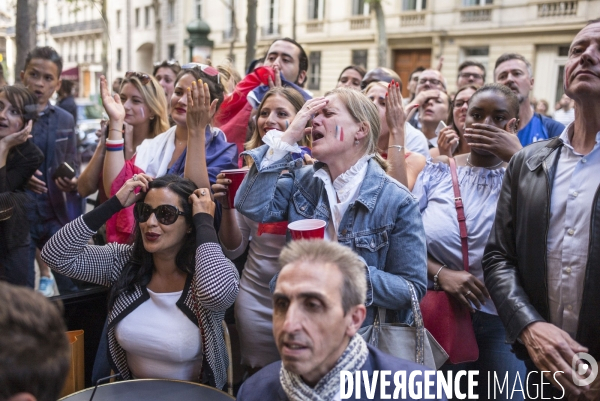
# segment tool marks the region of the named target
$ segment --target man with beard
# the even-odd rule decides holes
[[[531,64],[522,55],[514,53],[505,53],[499,57],[496,61],[494,72],[494,82],[508,86],[517,96],[520,103],[519,115],[520,119],[518,137],[524,147],[534,142],[559,136],[563,130],[564,126],[548,117],[539,114],[534,112],[530,102],[529,94],[533,88],[534,82]]]

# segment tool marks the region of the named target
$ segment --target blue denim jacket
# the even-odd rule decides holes
[[[406,281],[412,282],[420,300],[425,295],[427,281],[426,238],[417,201],[405,187],[387,175],[375,160],[371,159],[368,163],[366,176],[360,188],[357,200],[349,206],[341,221],[338,232],[338,242],[349,247],[365,260],[368,270],[368,280],[371,290],[367,295],[367,316],[362,326],[373,324],[377,307],[383,307],[392,311],[398,311],[397,316],[387,316],[404,323],[412,324],[411,299]],[[313,174],[324,165],[319,163],[312,166],[303,166],[301,159],[293,161],[289,153],[282,159],[259,171],[262,159],[269,148],[266,144],[256,149],[246,152],[255,162],[236,195],[235,206],[238,211],[252,220],[260,222],[294,221],[313,218],[330,222],[330,209],[324,183]]]

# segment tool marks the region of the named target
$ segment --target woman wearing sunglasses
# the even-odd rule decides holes
[[[360,92],[346,88],[336,88],[322,97],[307,101],[286,130],[270,130],[263,139],[265,145],[246,153],[254,159],[254,163],[236,195],[235,208],[250,220],[266,223],[285,221],[292,222],[305,219],[319,219],[327,222],[325,238],[350,247],[365,260],[365,267],[372,289],[369,293],[367,316],[363,325],[372,325],[378,306],[391,310],[389,316],[403,322],[411,322],[412,316],[409,282],[413,284],[420,298],[426,293],[426,252],[425,235],[417,202],[407,189],[386,174],[387,164],[376,151],[380,129],[380,117],[376,107],[370,99]],[[312,117],[312,154],[319,162],[311,166],[303,166],[301,160],[294,160],[289,152],[300,152],[296,144],[305,134],[306,124]]]
[[[198,186],[207,188],[216,181],[216,176],[221,170],[237,168],[237,150],[235,145],[227,142],[224,133],[217,128],[209,126],[212,118],[223,99],[223,87],[220,83],[218,71],[213,67],[200,64],[185,64],[176,79],[174,92],[171,98],[171,115],[176,125],[156,137],[147,139],[138,146],[132,158],[127,160],[122,152],[123,140],[122,132],[116,127],[124,117],[124,109],[118,97],[112,98],[108,95],[107,82],[101,77],[101,90],[105,107],[113,113],[115,124],[111,115],[107,145],[107,152],[104,163],[104,185],[111,195],[116,193],[126,180],[135,174],[145,173],[154,177],[160,177],[166,174],[173,174],[189,178]],[[119,242],[126,242],[133,230],[133,215],[131,209],[126,209],[116,217]],[[188,151],[193,157],[187,157]]]
[[[41,254],[51,268],[70,277],[110,287],[108,327],[109,359],[112,369],[126,379],[156,378],[206,382],[221,389],[225,384],[228,361],[221,325],[226,309],[232,305],[238,293],[238,274],[234,266],[222,253],[213,224],[215,205],[211,200],[209,188],[198,189],[191,180],[170,175],[155,179],[147,175],[140,174],[128,179],[115,196],[97,208],[68,224],[49,240]],[[133,245],[111,244],[103,246],[87,245],[91,236],[115,213],[135,204],[136,221]]]

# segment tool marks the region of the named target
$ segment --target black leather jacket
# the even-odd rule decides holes
[[[536,142],[514,155],[506,171],[494,223],[483,259],[485,284],[490,293],[507,333],[507,341],[512,344],[518,356],[523,359],[527,358],[526,348],[516,341],[522,330],[528,325],[537,321],[549,321],[550,315],[549,311],[547,277],[547,238],[549,227],[551,189],[563,141],[557,137],[547,141]],[[600,361],[600,208],[599,189],[594,198],[590,226],[590,236],[582,303],[575,340],[588,348],[591,355]]]

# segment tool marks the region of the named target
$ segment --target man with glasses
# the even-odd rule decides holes
[[[481,63],[471,60],[467,60],[460,64],[458,69],[457,88],[460,88],[467,85],[483,86],[485,83],[485,78],[486,74],[485,67]]]
[[[518,137],[522,145],[526,146],[534,142],[547,139],[558,136],[563,132],[564,125],[547,117],[534,112],[530,100],[530,93],[533,89],[534,81],[531,63],[520,54],[512,53],[505,53],[496,60],[494,71],[494,81],[509,87],[517,96],[520,103],[519,116],[520,120],[519,125]]]

